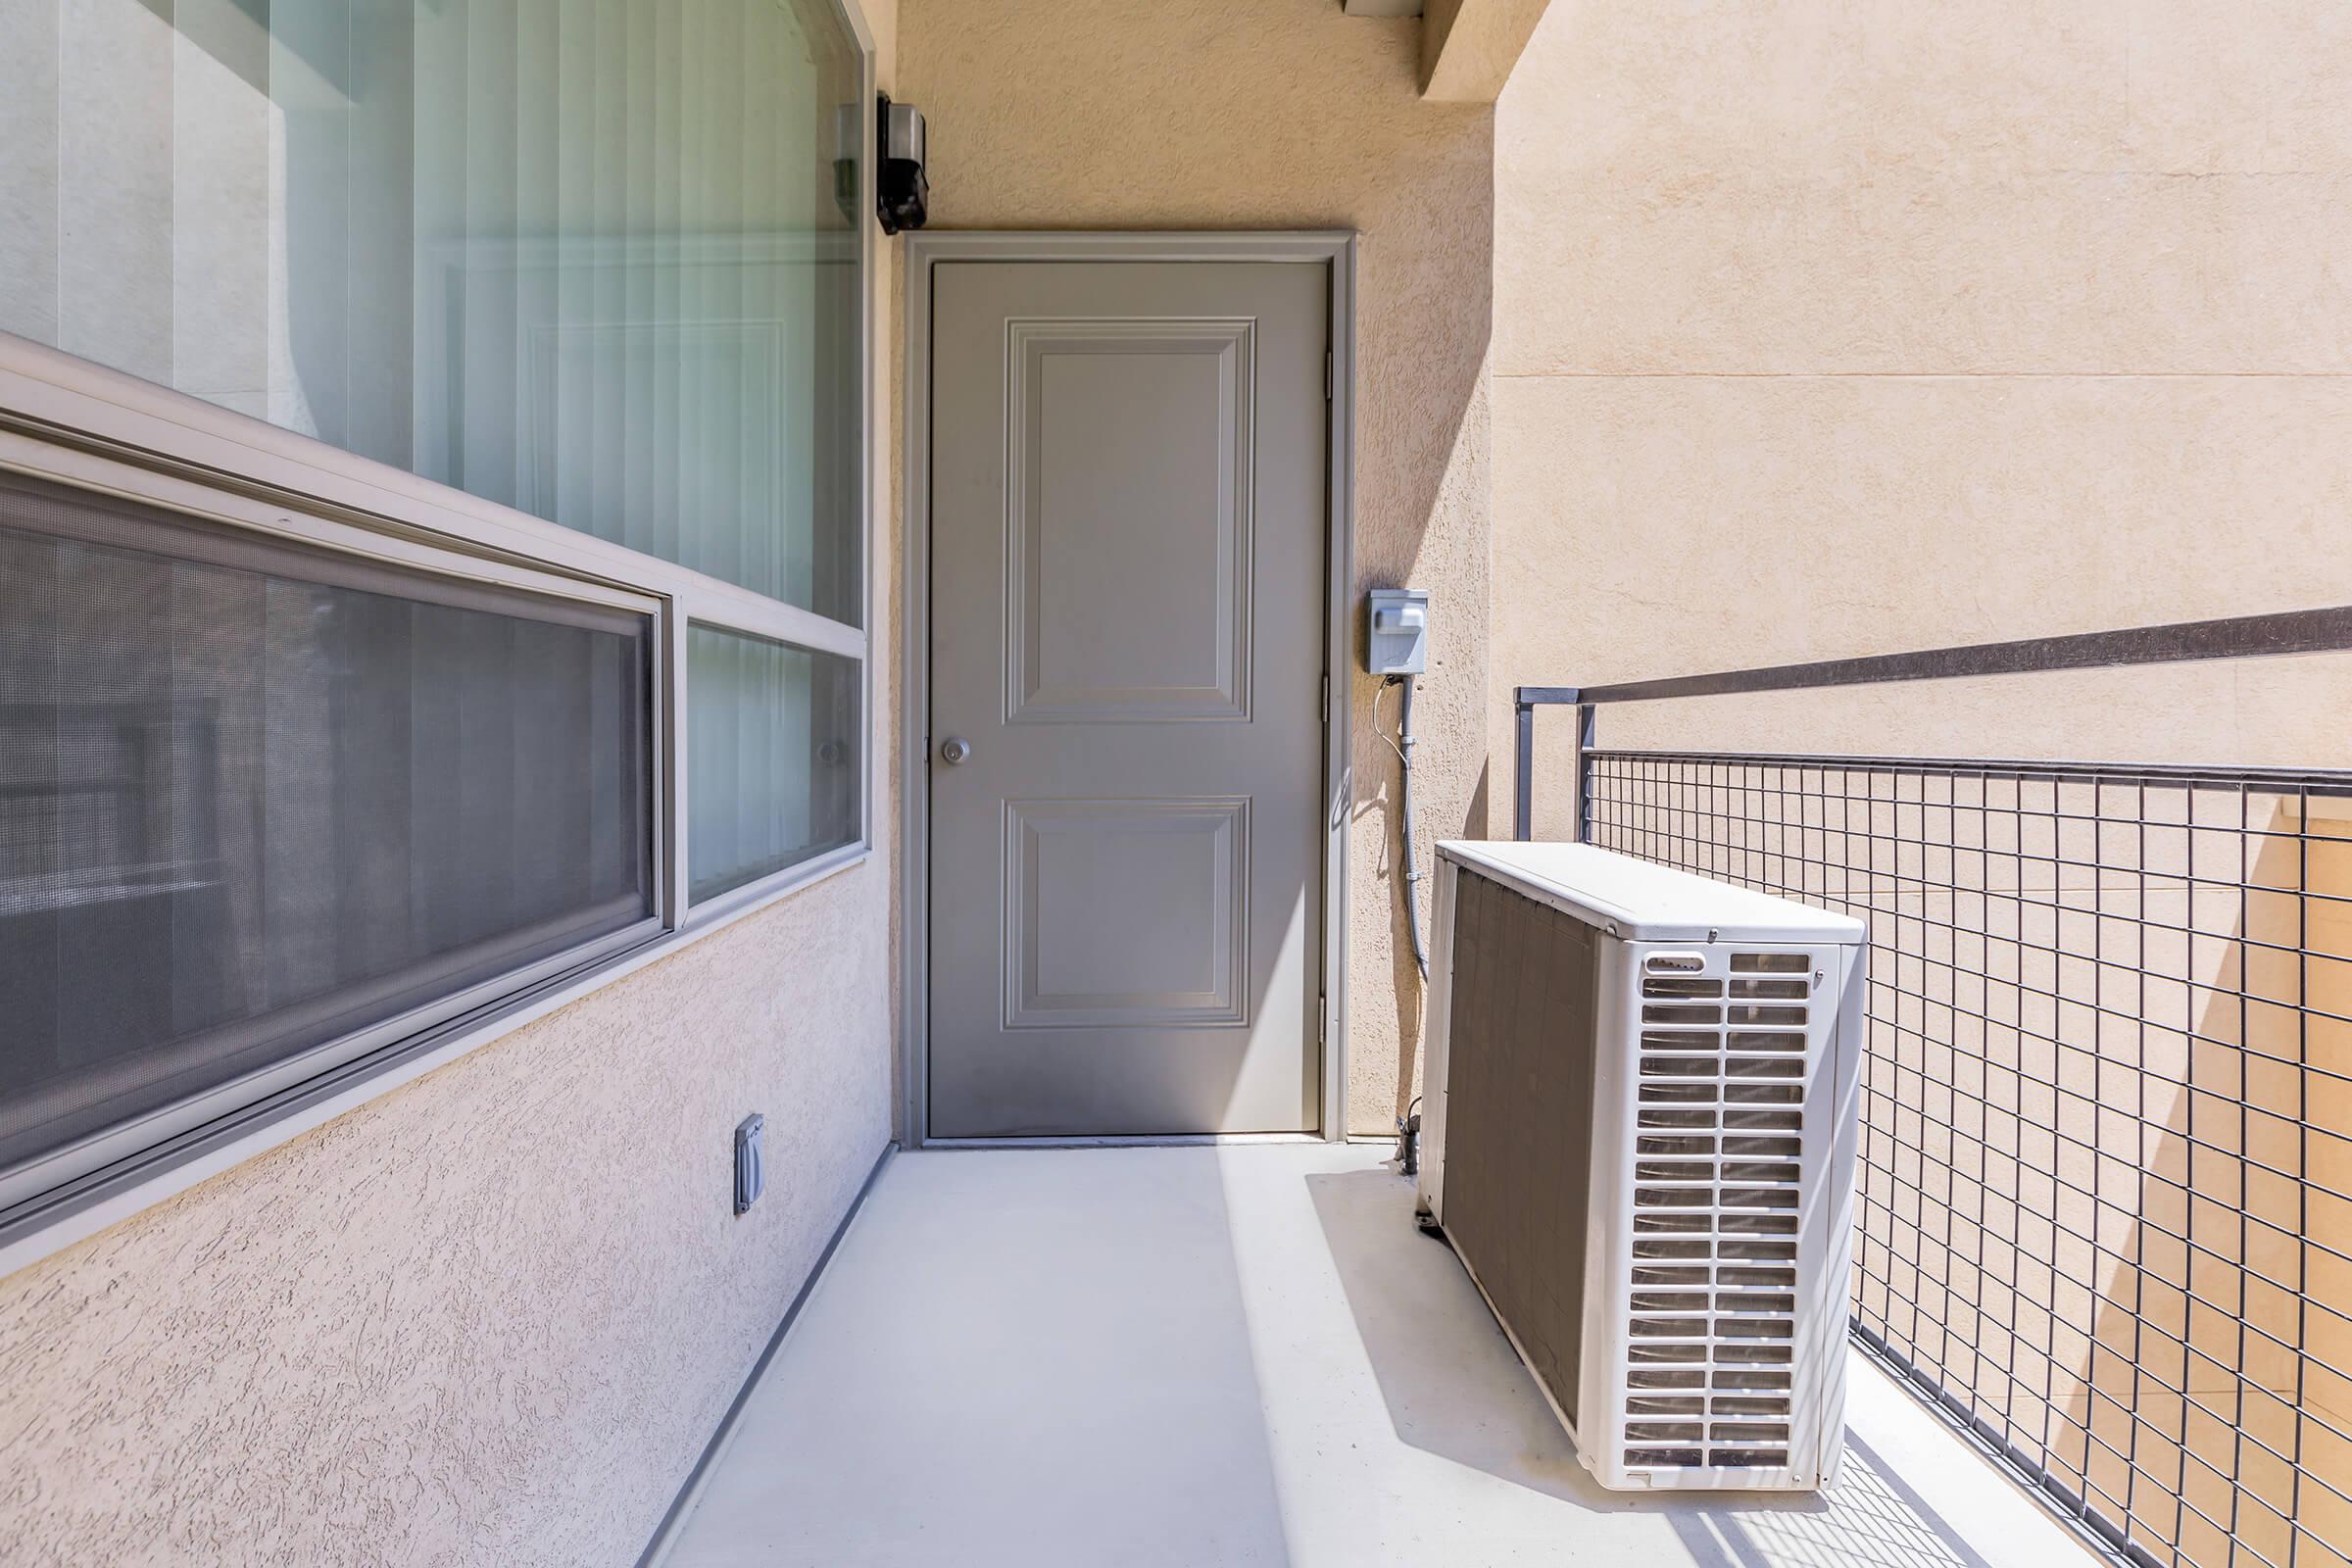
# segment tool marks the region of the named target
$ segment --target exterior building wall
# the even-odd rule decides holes
[[[1423,841],[1485,832],[1489,300],[1491,284],[1491,107],[1425,102],[1419,95],[1420,22],[1348,18],[1331,0],[1203,0],[1180,6],[1139,6],[1115,0],[903,0],[900,85],[927,115],[934,229],[1149,229],[1346,228],[1358,231],[1353,587],[1410,583],[1435,593],[1432,664],[1417,705],[1416,806]],[[1360,655],[1333,680],[1353,721],[1348,952],[1349,1127],[1361,1133],[1391,1132],[1417,1076],[1421,1002],[1397,895],[1395,754],[1374,731],[1374,680],[1360,673]],[[1397,707],[1392,693],[1378,718],[1393,732]]]
[[[877,786],[874,855],[448,1064],[0,1281],[0,1557],[15,1565],[256,1563],[626,1564],[642,1549],[893,1133],[892,757],[894,676],[887,638],[875,637],[869,734]],[[748,1216],[732,1214],[732,1128],[754,1109],[768,1117],[766,1195]],[[894,448],[877,377],[874,580],[892,582]],[[863,0],[888,90],[895,31],[892,0]],[[890,245],[877,245],[881,320],[888,320]]]
[[[1508,821],[1510,686],[1571,685],[2352,603],[2352,17],[2322,0],[2276,5],[1700,3],[1670,8],[1555,0],[1496,109],[1494,820]],[[1874,901],[1882,938],[1982,922],[1986,904],[2042,901],[2110,917],[2088,947],[2067,926],[2062,995],[2096,974],[2113,1014],[2073,1007],[2037,1026],[2016,944],[1973,938],[1982,977],[1961,980],[2016,1026],[1971,1033],[1944,1008],[1874,1023],[1872,1054],[1898,1063],[1896,1119],[1933,1127],[1973,1095],[2021,1138],[2023,1196],[1984,1170],[1864,1176],[1872,1213],[1920,1214],[1916,1234],[1864,1237],[1865,1257],[1919,1256],[1898,1301],[1864,1277],[1860,1309],[2049,1453],[2054,1468],[2165,1561],[2227,1557],[2232,1520],[2243,1550],[2338,1561],[2352,1463],[2337,1430],[2351,1322],[2321,1304],[2340,1295],[2345,1209],[2341,803],[2252,802],[2253,829],[2286,835],[2250,859],[2247,897],[2155,858],[2121,876],[2013,863],[2002,895],[1917,887]],[[2352,655],[1603,709],[1599,743],[1699,750],[2346,766]],[[1569,711],[1540,711],[1535,818],[1540,837],[1570,831]],[[2054,1257],[2019,1215],[2057,1209]],[[2240,1435],[2304,1460],[2302,1487]],[[2113,933],[2144,923],[2144,945],[2119,959]]]
[[[2325,0],[2284,4],[1834,5],[1812,0],[1654,7],[1555,0],[1497,105],[1494,539],[1495,821],[1507,821],[1509,687],[1585,683],[2352,602],[2352,279],[2339,261],[2352,237],[2351,20]],[[1810,750],[2334,764],[2352,760],[2343,711],[2352,660],[2334,659],[1608,710],[1599,739]],[[1559,751],[1545,749],[1537,810],[1566,802]]]

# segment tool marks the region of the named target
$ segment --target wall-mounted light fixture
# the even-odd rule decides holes
[[[920,111],[912,106],[893,103],[887,95],[878,95],[877,176],[877,208],[880,224],[886,235],[922,227],[926,221],[928,190],[925,150],[925,121]]]

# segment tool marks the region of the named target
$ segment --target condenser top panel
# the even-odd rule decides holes
[[[1589,924],[1612,928],[1622,940],[1642,942],[1863,943],[1866,931],[1859,920],[1584,844],[1502,841],[1448,841],[1439,844],[1438,853]]]

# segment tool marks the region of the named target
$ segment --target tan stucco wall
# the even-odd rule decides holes
[[[1554,0],[1496,109],[1494,813],[1505,819],[1510,685],[1586,683],[2352,602],[2352,12],[2328,0],[1849,5],[1823,0],[1639,6]],[[2025,1433],[2046,1432],[2054,1468],[2153,1548],[2218,1561],[2234,1519],[2241,1548],[2282,1561],[2299,1523],[2340,1542],[2347,1514],[2325,1489],[2249,1458],[2240,1427],[2338,1489],[2352,1476],[2352,1449],[2314,1418],[2342,1396],[2339,1241],[2347,1220],[2339,1029],[2284,1007],[2334,1009],[2345,824],[2255,800],[2248,820],[2292,833],[2250,856],[2255,906],[2158,858],[2062,895],[2108,917],[2094,946],[2069,925],[2065,989],[2097,972],[2111,1014],[2023,1006],[2016,948],[1962,935],[1961,975],[1996,1021],[1978,1028],[1967,1007],[1891,1008],[1910,1035],[1875,1020],[1871,1069],[1927,1153],[1897,1184],[1866,1171],[1867,1213],[1860,1309],[1995,1409],[2004,1404]],[[1602,745],[2344,766],[2352,760],[2352,656],[1604,710]],[[1973,931],[1999,901],[1913,888],[1878,897],[1883,990],[1940,922]],[[1537,830],[1567,829],[1567,712],[1546,711],[1538,759]],[[1982,870],[2029,900],[2062,898],[2016,862]],[[2015,1164],[1970,1152],[1977,1096]],[[2083,1433],[2136,1433],[2137,1476]],[[2239,989],[2285,1005],[2241,1012]],[[2273,1338],[2239,1337],[2233,1305]],[[2020,1220],[2038,1208],[2072,1236]]]
[[[634,1560],[888,1138],[883,870],[875,863],[837,877],[0,1283],[0,1538],[11,1565],[236,1563],[621,1563]],[[769,1115],[769,1190],[750,1216],[731,1214],[730,1129],[752,1108]]]
[[[2352,14],[2330,1],[1849,6],[1815,0],[1657,7],[1556,0],[1498,104],[1495,374],[1495,710],[1513,683],[1579,683],[2352,601]],[[2352,659],[1926,690],[1606,714],[1601,737],[1752,746],[2344,763]]]
[[[0,1282],[0,1559],[13,1568],[208,1564],[624,1564],[635,1560],[892,1134],[893,666],[886,639],[875,639],[876,855],[450,1064]],[[731,1213],[731,1130],[752,1109],[767,1114],[767,1193],[749,1216]],[[863,0],[888,88],[895,31],[892,0]],[[890,516],[897,457],[886,427],[876,440],[877,515]],[[877,526],[876,582],[895,580],[895,531]],[[879,319],[891,310],[885,254]]]
[[[1420,22],[1348,18],[1332,0],[1205,0],[1170,7],[1116,0],[903,0],[900,83],[928,120],[933,228],[1349,228],[1359,231],[1354,554],[1357,586],[1408,582],[1437,594],[1435,660],[1417,706],[1416,811],[1429,838],[1481,830],[1484,818],[1488,433],[1486,356],[1491,277],[1491,109],[1419,99]],[[1419,1040],[1419,1002],[1393,874],[1395,756],[1371,731],[1372,680],[1353,672],[1334,682],[1353,706],[1354,778],[1349,844],[1349,1124],[1358,1131],[1387,1132],[1409,1091]]]

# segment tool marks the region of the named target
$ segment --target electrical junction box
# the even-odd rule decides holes
[[[1370,590],[1367,596],[1366,657],[1368,672],[1377,675],[1418,675],[1426,671],[1430,595],[1424,590],[1387,588]]]

